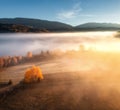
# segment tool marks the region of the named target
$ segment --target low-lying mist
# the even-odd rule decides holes
[[[54,34],[11,34],[10,38],[8,41],[9,35],[3,41],[0,45],[1,51],[0,55],[5,55],[12,54],[10,55],[20,54],[24,55],[28,51],[32,51],[39,54],[33,55],[30,59],[30,65],[29,62],[9,68],[7,70],[0,73],[2,80],[10,78],[11,79],[19,81],[24,77],[24,71],[32,65],[36,65],[41,67],[42,72],[45,77],[43,82],[41,82],[39,86],[35,85],[34,89],[30,90],[31,89],[26,89],[23,91],[19,92],[21,97],[22,103],[33,105],[35,104],[34,100],[30,103],[29,99],[33,98],[37,100],[37,102],[41,100],[41,105],[49,108],[52,107],[62,107],[67,109],[96,110],[120,110],[120,98],[119,100],[120,94],[120,50],[119,45],[120,47],[120,42],[119,38],[115,38],[116,32],[90,32],[86,33],[74,33],[58,34],[60,33]],[[65,52],[55,51],[50,51],[55,49],[60,49]],[[29,92],[31,96],[25,97],[25,92],[26,93]],[[15,98],[18,102],[21,100],[14,96],[10,96]],[[45,51],[46,49],[50,52],[40,52],[41,50]],[[56,102],[62,102],[61,106]],[[31,95],[35,94],[34,97]],[[0,39],[3,39],[2,36]],[[35,95],[38,95],[37,98]],[[40,99],[38,96],[41,96]]]
[[[71,107],[75,107],[79,108],[83,110],[86,110],[86,108],[92,110],[119,110],[120,108],[120,102],[119,104],[120,98],[119,100],[120,94],[120,53],[116,52],[102,52],[94,51],[88,50],[90,51],[78,52],[72,51],[68,53],[67,53],[66,57],[60,58],[55,65],[55,62],[54,62],[50,64],[46,64],[42,65],[42,69],[46,71],[42,71],[44,72],[50,71],[51,72],[56,73],[54,80],[56,77],[59,83],[59,78],[61,78],[59,88],[60,90],[64,89],[65,90],[62,95],[63,101],[64,99],[64,104],[71,102]],[[69,81],[70,85],[71,86],[67,85],[67,81]],[[55,87],[51,90],[57,91]],[[68,103],[67,107],[69,108]],[[47,67],[51,66],[50,67],[50,68]],[[44,69],[48,68],[47,69],[47,70]],[[67,72],[68,74],[65,73]]]
[[[114,39],[114,35],[116,35],[116,32],[76,32],[72,33],[56,33],[38,34],[0,34],[0,56],[15,55],[25,55],[26,52],[31,51],[35,53],[39,53],[42,49],[43,51],[50,50],[60,49],[64,51],[67,50],[79,50],[79,46],[82,45],[84,45],[86,49],[93,48],[91,49],[98,50],[108,51],[113,50],[117,51],[120,49],[118,48],[120,45],[120,40],[115,38]]]

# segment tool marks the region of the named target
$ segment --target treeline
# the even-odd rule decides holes
[[[83,45],[80,45],[80,47],[78,51],[72,50],[68,50],[64,52],[59,49],[57,49],[53,51],[39,51],[41,52],[33,55],[32,52],[29,52],[25,55],[27,56],[14,56],[10,57],[12,56],[0,57],[0,68],[3,68],[17,65],[18,64],[22,64],[28,62],[33,62],[45,60],[54,59],[59,57],[60,58],[63,56],[70,55],[68,56],[72,55],[76,55],[75,54],[80,52],[80,53],[85,51],[85,49]]]
[[[0,60],[0,68],[6,67],[10,66],[15,65],[21,62],[22,58],[22,56],[17,56],[13,57],[7,56],[9,57],[1,57]]]
[[[57,50],[52,52],[48,51],[42,51],[38,54],[34,54],[33,56],[32,52],[29,52],[25,55],[27,56],[11,56],[13,57],[9,56],[0,57],[0,68],[3,68],[17,65],[18,64],[22,64],[23,63],[36,61],[47,60],[52,58],[56,58],[54,57],[60,55],[60,53],[63,53]]]
[[[41,29],[33,28],[29,26],[22,25],[14,24],[1,24],[0,22],[0,33],[7,33],[5,32],[9,33],[7,32],[13,33],[17,33],[21,32],[26,33],[30,32],[37,33],[46,32],[44,33],[50,32],[46,29]]]

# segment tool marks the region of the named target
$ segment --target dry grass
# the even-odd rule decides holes
[[[76,53],[68,55],[59,59],[49,61],[41,62],[36,62],[36,65],[40,65],[43,72],[44,77],[45,77],[43,81],[39,82],[41,83],[23,85],[23,88],[20,88],[14,92],[13,92],[1,102],[0,106],[0,110],[54,110],[120,110],[120,98],[119,100],[120,94],[120,70],[119,66],[120,62],[119,53],[109,53],[87,52],[85,53]],[[22,70],[28,68],[28,64],[20,67],[16,67],[16,70]],[[14,68],[13,71],[15,70]]]

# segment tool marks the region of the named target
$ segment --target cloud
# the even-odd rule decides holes
[[[74,18],[78,16],[82,9],[80,5],[80,3],[75,4],[72,8],[72,9],[67,10],[63,10],[57,14],[57,18],[62,20]]]
[[[78,16],[83,17],[95,17],[95,15],[89,14],[81,14]]]

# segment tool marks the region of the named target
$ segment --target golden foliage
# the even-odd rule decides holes
[[[4,59],[2,58],[0,58],[0,67],[3,67],[4,63]]]
[[[32,52],[28,52],[27,54],[27,58],[32,58],[33,57]]]
[[[29,69],[25,72],[25,76],[24,80],[26,83],[35,82],[39,81],[43,79],[42,71],[41,71],[40,67],[36,66],[33,66],[33,67]]]

